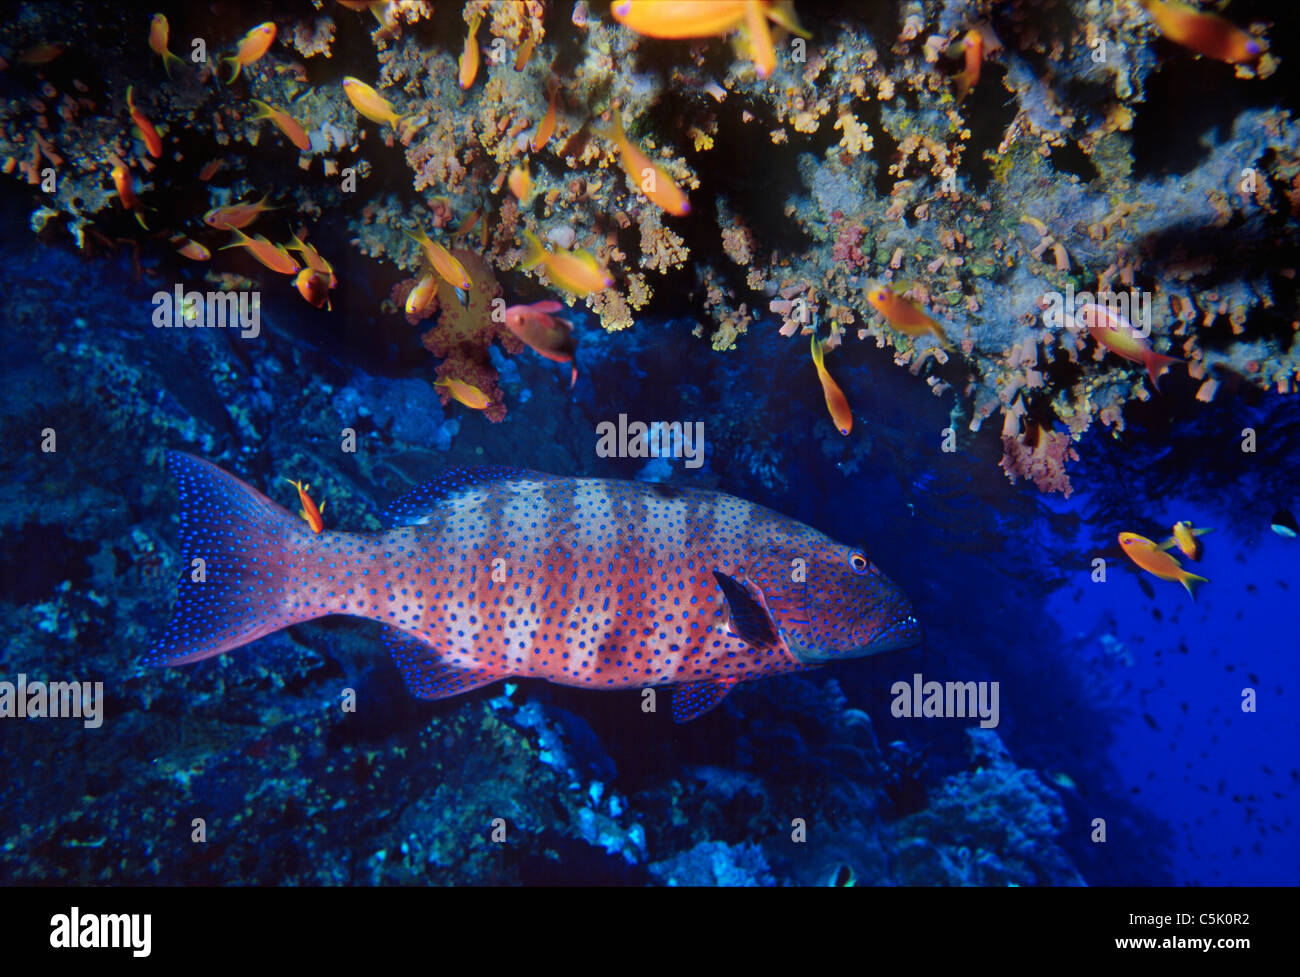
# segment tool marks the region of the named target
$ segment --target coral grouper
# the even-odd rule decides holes
[[[187,570],[172,621],[146,659],[152,665],[183,664],[219,654],[291,625],[331,614],[359,615],[385,623],[389,647],[413,695],[429,699],[446,698],[507,677],[538,677],[566,685],[604,689],[676,685],[672,717],[683,722],[714,708],[736,683],[914,645],[923,637],[908,600],[862,553],[763,507],[721,493],[601,479],[560,477],[503,467],[459,468],[399,499],[388,511],[390,529],[379,534],[313,533],[306,524],[237,478],[198,458],[173,452],[167,457],[181,496],[181,546]]]

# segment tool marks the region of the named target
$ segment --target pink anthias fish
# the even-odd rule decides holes
[[[573,334],[573,326],[569,321],[554,315],[564,309],[562,304],[553,300],[509,307],[504,311],[505,324],[512,333],[540,355],[553,361],[572,363],[570,389],[575,385],[578,373],[575,359],[577,344]]]
[[[1168,356],[1155,352],[1146,340],[1123,315],[1096,303],[1087,303],[1076,309],[1074,320],[1085,327],[1092,338],[1101,346],[1124,358],[1141,365],[1145,368],[1154,389],[1159,390],[1158,381],[1161,374],[1172,364],[1184,361],[1176,357]]]
[[[618,689],[674,685],[672,718],[683,723],[716,707],[737,683],[916,645],[923,636],[906,596],[859,551],[754,503],[715,492],[605,479],[562,477],[497,466],[455,469],[402,497],[386,512],[390,530],[366,534],[310,530],[301,520],[242,481],[197,457],[170,451],[167,464],[178,482],[181,505],[180,548],[184,561],[206,560],[206,581],[183,580],[172,620],[145,660],[149,665],[178,665],[212,657],[284,628],[334,613],[383,621],[387,644],[412,694],[423,699],[445,699],[506,678],[533,677],[580,688]]]

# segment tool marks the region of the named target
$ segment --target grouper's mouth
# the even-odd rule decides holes
[[[915,647],[924,642],[924,631],[914,615],[910,613],[891,622],[888,627],[872,636],[869,642],[861,646],[841,649],[830,649],[804,642],[799,636],[782,629],[783,635],[791,651],[798,660],[806,664],[815,664],[876,655]]]

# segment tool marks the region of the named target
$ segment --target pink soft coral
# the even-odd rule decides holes
[[[1045,431],[1032,423],[1022,435],[1003,434],[1004,455],[1000,464],[1013,483],[1022,478],[1032,480],[1040,491],[1049,492],[1061,491],[1067,499],[1073,491],[1065,466],[1067,462],[1079,457],[1068,434]]]

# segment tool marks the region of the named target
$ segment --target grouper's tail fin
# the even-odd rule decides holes
[[[293,603],[296,569],[319,543],[305,523],[241,480],[206,461],[184,453],[167,452],[167,466],[176,481],[181,504],[179,543],[183,573],[171,622],[143,659],[148,666],[175,665],[198,661],[241,646],[267,634],[326,613],[307,605]]]

